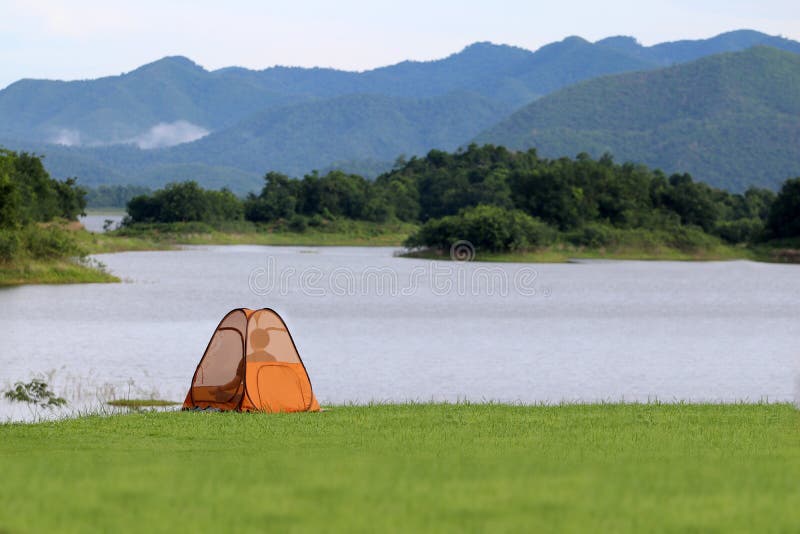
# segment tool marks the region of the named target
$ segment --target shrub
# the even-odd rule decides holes
[[[22,402],[50,409],[57,407],[67,405],[66,399],[56,396],[54,392],[49,389],[49,385],[43,379],[35,378],[28,383],[16,382],[13,388],[4,392],[4,397],[13,402]]]
[[[324,225],[325,223],[325,219],[319,214],[314,214],[309,220],[308,222],[309,226],[315,227],[319,227]]]
[[[693,252],[699,250],[712,248],[720,244],[717,238],[705,233],[701,228],[689,226],[680,226],[671,230],[667,235],[666,244],[672,247],[685,252]]]
[[[519,210],[508,210],[494,206],[483,205],[463,210],[456,215],[429,220],[405,242],[408,247],[428,247],[442,249],[447,249],[454,243],[461,240],[469,241],[476,249],[494,252],[523,250],[547,245],[554,240],[556,233],[553,228]]]
[[[756,241],[763,234],[764,228],[764,223],[759,219],[738,219],[740,220],[726,221],[719,222],[716,226],[713,233],[727,242],[733,244],[751,242]]]
[[[54,259],[75,256],[83,257],[85,253],[79,246],[70,232],[56,226],[41,227],[34,225],[28,225],[22,230],[21,235],[22,242],[26,253],[31,257],[35,259]]]
[[[567,241],[575,245],[596,248],[606,247],[617,244],[617,235],[613,228],[600,224],[587,224],[581,228],[568,233],[566,236]]]
[[[294,214],[290,219],[288,223],[288,227],[291,231],[301,233],[306,231],[308,225],[306,217],[298,214]]]
[[[2,229],[4,230],[0,230],[0,261],[9,261],[16,257],[20,251],[21,241],[19,233],[15,231]]]

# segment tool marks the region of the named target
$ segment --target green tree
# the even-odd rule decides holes
[[[230,191],[226,189],[219,191],[209,191],[202,188],[194,180],[180,183],[171,183],[150,195],[139,195],[130,200],[127,205],[128,219],[127,223],[154,222],[170,223],[177,222],[196,222],[217,223],[223,221],[239,220],[243,218],[244,209],[241,200]]]
[[[174,222],[203,221],[209,209],[209,205],[204,191],[195,180],[186,182],[169,184],[158,194],[160,209],[159,219],[164,222]]]
[[[584,223],[584,218],[581,212],[581,204],[584,198],[584,188],[572,185],[560,168],[555,168],[513,173],[511,177],[511,187],[514,197],[514,204],[533,216],[538,217],[546,222],[564,230],[576,227]]]
[[[283,174],[275,172],[270,172],[265,175],[265,184],[259,196],[250,194],[245,203],[245,217],[249,220],[257,222],[267,222],[282,219],[288,219],[296,213],[299,190],[299,184],[294,180]]]
[[[16,224],[23,225],[32,222],[47,222],[57,218],[64,218],[70,220],[77,220],[78,216],[83,214],[86,205],[85,196],[87,191],[77,186],[77,179],[72,178],[62,181],[52,179],[45,169],[40,157],[29,153],[19,153],[0,149],[0,206],[2,225]]]
[[[662,204],[679,215],[682,223],[688,225],[700,226],[704,231],[709,232],[713,230],[720,216],[720,206],[714,201],[714,190],[708,185],[693,181],[689,174],[675,174],[669,177],[669,186],[663,194],[661,200]]]
[[[800,177],[785,181],[770,210],[767,223],[767,228],[768,236],[774,238],[793,238],[800,237]]]
[[[77,178],[68,178],[64,181],[54,181],[54,186],[58,203],[59,216],[71,220],[75,220],[79,216],[85,215],[85,210],[87,203],[86,198],[87,190],[77,186]]]
[[[10,228],[18,224],[19,218],[20,203],[19,192],[14,181],[11,178],[11,173],[13,169],[14,154],[8,151],[0,150],[0,229],[6,228]]]

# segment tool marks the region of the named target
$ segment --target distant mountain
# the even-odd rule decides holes
[[[506,116],[507,109],[481,96],[468,93],[456,93],[434,98],[418,99],[372,95],[351,95],[270,110],[253,116],[229,128],[212,134],[196,142],[175,147],[167,151],[165,159],[179,163],[198,162],[234,167],[255,172],[263,172],[267,169],[278,169],[293,175],[299,175],[312,169],[320,169],[335,161],[344,160],[392,161],[401,154],[422,154],[433,148],[453,150],[469,138]]]
[[[163,140],[165,145],[194,140],[192,135],[180,136],[179,126],[193,125],[195,137],[230,126],[252,114],[292,104],[355,94],[366,94],[413,98],[430,98],[461,91],[478,93],[510,111],[552,90],[580,80],[602,74],[650,68],[656,65],[590,43],[578,38],[571,38],[534,52],[511,46],[477,43],[441,60],[425,62],[409,61],[360,73],[317,68],[275,67],[259,71],[233,67],[210,72],[183,57],[167,57],[125,74],[93,80],[68,82],[40,80],[21,80],[0,91],[0,138],[42,142],[72,146],[91,146],[111,144],[133,144],[148,148],[143,142],[152,137],[156,128],[176,134]]]
[[[272,169],[294,174],[335,166],[367,171],[387,168],[399,154],[419,155],[432,148],[453,149],[490,125],[538,98],[579,82],[610,74],[653,70],[722,51],[741,50],[758,43],[800,53],[800,43],[743,29],[705,40],[665,43],[644,48],[631,37],[613,37],[593,43],[574,36],[532,51],[510,46],[478,42],[444,59],[424,62],[408,61],[364,72],[350,72],[321,68],[274,67],[258,71],[235,67],[208,71],[184,57],[167,57],[120,76],[73,82],[21,80],[0,91],[0,146],[32,150],[46,155],[48,167],[55,176],[78,175],[84,183],[134,183],[157,186],[166,181],[190,176],[209,186],[229,182],[235,189],[257,187],[261,174]]]
[[[647,47],[641,47],[632,37],[621,36],[606,38],[595,43],[596,45],[617,50],[619,52],[652,63],[657,63],[661,66],[667,66],[692,61],[707,56],[721,53],[741,51],[756,46],[767,46],[800,54],[800,43],[778,36],[771,36],[752,30],[738,30],[721,34],[708,39],[667,42]]]
[[[596,156],[609,151],[619,160],[636,161],[671,172],[689,172],[697,178],[714,186],[737,190],[756,185],[774,188],[788,177],[800,175],[800,55],[766,47],[756,47],[742,52],[721,54],[661,70],[607,76],[568,87],[532,103],[477,137],[475,141],[498,144],[517,149],[537,148],[542,156],[553,157],[588,152]]]
[[[704,40],[675,42],[643,47],[630,37],[613,37],[592,43],[575,36],[545,46],[534,52],[512,46],[477,43],[441,60],[423,62],[408,61],[359,73],[319,68],[274,67],[259,71],[231,67],[209,72],[185,57],[166,57],[125,74],[97,79],[68,82],[24,79],[0,91],[0,138],[85,146],[101,144],[138,144],[146,148],[160,146],[151,140],[157,127],[175,135],[163,135],[162,145],[192,140],[203,133],[229,127],[251,114],[299,102],[353,94],[372,94],[413,98],[429,98],[459,91],[474,92],[512,110],[561,87],[601,75],[662,67],[716,53],[741,50],[760,44],[800,53],[800,43],[749,30],[739,30]],[[196,130],[181,131],[179,121],[196,126]]]
[[[219,187],[226,185],[238,192],[246,192],[257,188],[264,173],[272,168],[295,176],[339,162],[341,168],[374,174],[387,169],[398,156],[424,153],[434,147],[450,151],[507,115],[507,110],[485,98],[471,93],[457,93],[435,98],[419,99],[373,95],[352,95],[294,105],[258,113],[230,127],[211,134],[195,142],[157,150],[143,150],[130,145],[88,148],[53,146],[46,149],[45,164],[50,169],[59,169],[61,173],[83,177],[81,182],[91,186],[109,183],[134,183],[155,187],[169,181],[196,179],[208,186]],[[35,151],[41,149],[34,144],[21,143],[18,148]]]
[[[16,142],[0,139],[0,146],[43,155],[44,163],[50,174],[57,178],[78,177],[81,185],[95,187],[100,185],[131,184],[158,187],[172,181],[196,180],[211,188],[227,187],[239,193],[245,193],[257,188],[265,172],[246,171],[240,168],[202,163],[176,163],[167,158],[167,149],[142,150],[132,145],[114,145],[90,148],[58,145],[43,145],[33,142]]]
[[[67,82],[39,80],[21,80],[0,91],[0,138],[44,142],[67,145],[136,144],[138,140],[152,133],[155,127],[183,122],[194,125],[201,133],[231,124],[246,115],[274,106],[298,102],[303,97],[267,90],[254,80],[224,76],[209,72],[184,57],[167,57],[126,74],[94,80]]]

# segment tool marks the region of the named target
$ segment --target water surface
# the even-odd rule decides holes
[[[194,247],[178,251],[132,252],[97,256],[125,283],[23,287],[0,290],[0,386],[51,371],[56,388],[80,408],[113,396],[155,395],[182,401],[199,358],[221,316],[234,307],[273,307],[286,318],[321,403],[419,400],[535,402],[586,401],[787,401],[793,398],[800,337],[800,270],[797,266],[746,262],[590,262],[574,264],[462,264],[395,258],[390,248],[316,248],[237,246],[229,247]],[[28,417],[27,409],[0,400],[0,419]]]
[[[102,212],[91,212],[86,215],[79,218],[80,221],[89,232],[101,233],[106,231],[104,227],[108,221],[111,221],[110,225],[110,229],[117,229],[124,218],[124,213],[114,211],[106,213]]]

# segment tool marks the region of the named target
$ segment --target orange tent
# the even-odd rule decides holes
[[[272,309],[253,310],[243,308],[230,311],[218,325],[194,374],[191,387],[183,405],[183,409],[202,409],[213,408],[224,410],[278,412],[320,411],[320,407],[313,393],[309,377],[286,325],[280,316]]]

